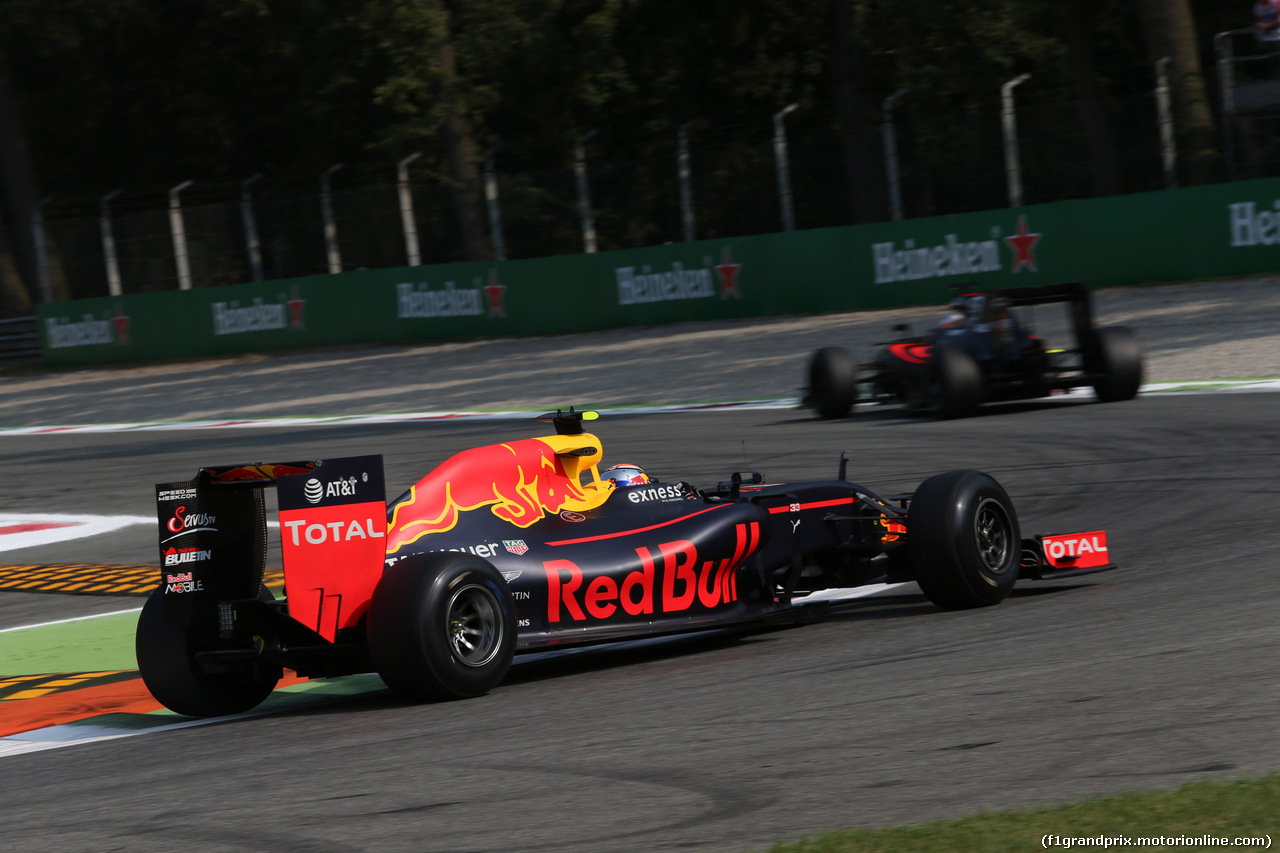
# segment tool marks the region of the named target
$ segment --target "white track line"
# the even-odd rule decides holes
[[[19,631],[49,627],[88,620],[140,612],[141,607],[130,609],[100,613],[28,625],[0,629],[0,634]]]
[[[521,420],[536,416],[546,410],[485,412],[479,411],[456,411],[291,417],[279,418],[121,423],[13,427],[0,427],[0,436],[142,431],[265,428],[335,425],[359,425],[442,421]],[[765,409],[790,408],[800,405],[799,397],[785,399],[715,403],[625,407],[597,410],[609,415],[664,413],[734,409]]]
[[[18,513],[0,513],[0,551],[13,550],[51,544],[81,538],[109,533],[134,525],[156,523],[155,518],[138,516],[118,516]],[[6,526],[37,525],[42,524],[56,525],[51,528],[9,533],[3,532]]]
[[[88,724],[66,724],[36,729],[5,737],[0,737],[0,757],[5,757],[72,746],[191,727],[237,719],[241,716],[184,720],[142,729],[130,729]]]
[[[0,513],[0,552],[53,544],[75,539],[111,533],[130,526],[157,524],[157,518],[149,516],[114,516],[43,513]],[[54,525],[46,529],[17,532],[5,532],[5,527],[44,524]],[[269,528],[278,528],[279,520],[270,520],[266,523]]]
[[[450,421],[523,420],[543,412],[539,410],[483,412],[473,410],[268,418],[185,421],[163,421],[62,425],[0,427],[0,436],[41,435],[76,433],[107,433],[137,431],[169,431],[223,429],[263,429],[334,425],[358,425]],[[1171,383],[1153,383],[1142,386],[1141,394],[1200,394],[1258,392],[1280,392],[1280,377],[1232,380],[1195,380]],[[705,411],[784,409],[800,407],[800,397],[778,399],[601,408],[601,414],[618,415],[679,413]],[[1094,397],[1091,390],[1081,388],[1045,400],[1078,400]]]

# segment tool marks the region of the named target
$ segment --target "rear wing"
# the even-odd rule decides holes
[[[1082,282],[1063,282],[1039,286],[1032,286],[974,291],[971,284],[952,285],[959,292],[974,292],[985,293],[988,297],[1003,299],[1010,307],[1025,307],[1058,303],[1069,303],[1073,329],[1079,345],[1084,346],[1090,341],[1094,322],[1090,292]]]
[[[332,643],[338,631],[358,625],[380,576],[385,556],[386,506],[381,455],[269,464],[260,463],[203,468],[190,481],[156,484],[160,558],[166,618],[187,630],[209,635],[219,630],[220,603],[257,598],[264,577],[267,549],[266,488],[277,487],[282,551],[289,615]]]

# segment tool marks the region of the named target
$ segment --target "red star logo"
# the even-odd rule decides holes
[[[503,300],[506,287],[500,284],[497,277],[496,270],[491,270],[489,274],[489,284],[483,288],[488,302],[488,317],[506,317]]]
[[[294,329],[305,329],[304,312],[306,300],[301,297],[299,290],[295,287],[291,293],[291,297],[287,302],[288,307],[290,314],[290,326]]]
[[[741,266],[732,262],[730,248],[724,247],[722,254],[722,263],[714,268],[721,278],[722,286],[721,298],[742,298],[736,278]]]
[[[129,328],[130,317],[124,313],[118,305],[116,309],[116,315],[111,319],[114,325],[116,341],[119,344],[130,344],[128,326]]]
[[[1042,235],[1029,233],[1025,215],[1020,215],[1018,220],[1017,235],[1003,238],[1015,255],[1012,272],[1017,274],[1024,266],[1032,272],[1037,271],[1034,249]]]

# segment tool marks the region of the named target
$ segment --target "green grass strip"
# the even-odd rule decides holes
[[[52,625],[45,625],[0,633],[0,675],[6,676],[136,669],[137,665],[134,647],[134,634],[138,618],[138,612],[126,612]]]
[[[871,830],[855,829],[830,832],[793,843],[774,845],[768,853],[951,853],[955,851],[982,851],[986,853],[1021,853],[1041,849],[1133,849],[1218,850],[1232,846],[1235,839],[1267,837],[1280,843],[1280,774],[1251,780],[1194,782],[1172,791],[1131,793],[1059,807],[1015,812],[986,813],[973,817],[914,826]],[[1138,839],[1166,838],[1166,844],[1138,846]],[[1255,846],[1234,845],[1234,849],[1267,849],[1270,845],[1265,841]]]

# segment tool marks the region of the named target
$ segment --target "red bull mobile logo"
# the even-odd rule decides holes
[[[547,515],[566,510],[588,510],[600,505],[608,493],[592,484],[584,487],[567,471],[554,446],[544,439],[526,439],[467,450],[452,457],[412,487],[409,498],[395,507],[389,526],[387,553],[391,554],[426,535],[451,530],[457,523],[460,513],[490,505],[493,515],[518,527],[527,528]]]

